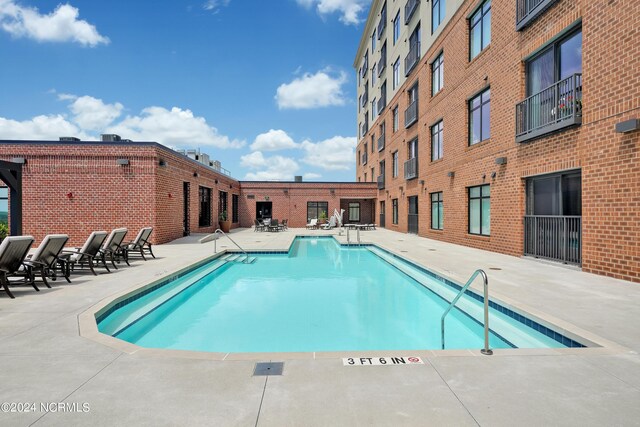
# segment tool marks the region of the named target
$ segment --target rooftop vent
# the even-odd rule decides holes
[[[301,176],[295,176],[294,179],[295,182],[301,182],[303,181],[303,177]]]
[[[80,138],[68,136],[62,136],[64,137],[59,137],[59,141],[74,142],[79,142],[81,141]]]
[[[122,141],[121,137],[119,135],[115,134],[102,134],[101,137],[102,141],[105,142],[118,142]]]

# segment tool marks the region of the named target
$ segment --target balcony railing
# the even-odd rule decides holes
[[[361,69],[361,77],[364,78],[365,78],[367,73],[368,67],[368,59],[369,58],[365,57],[364,62]]]
[[[406,24],[407,26],[416,10],[419,3],[419,0],[408,0],[406,4],[405,5],[405,26]]]
[[[559,261],[569,264],[581,265],[581,216],[553,216],[527,215],[524,219],[525,232],[524,241],[524,254],[527,255]]]
[[[405,58],[405,76],[408,76],[417,64],[420,58],[420,42],[415,42],[410,46],[410,50],[408,54]]]
[[[381,58],[378,62],[377,71],[378,69],[378,77],[380,77],[384,71],[386,67],[386,50],[382,50],[381,57]]]
[[[377,141],[377,146],[378,152],[382,151],[385,147],[385,135],[383,132],[379,137]]]
[[[548,8],[558,0],[516,0],[516,30],[520,31],[532,22]]]
[[[361,107],[364,108],[365,108],[368,101],[368,86],[367,88],[363,94],[361,103]]]
[[[418,112],[418,100],[414,100],[408,107],[405,111],[405,128],[409,127],[413,124],[417,122]]]
[[[382,93],[380,98],[377,102],[377,111],[378,115],[382,114],[383,111],[386,106],[386,94],[384,93]]]
[[[408,160],[404,162],[404,178],[407,180],[417,178],[418,170],[417,156],[413,158]]]
[[[384,31],[386,27],[387,14],[386,13],[386,8],[384,8],[381,13],[381,17],[377,27],[377,36],[378,40],[380,40]]]
[[[362,159],[362,165],[366,165],[368,161],[368,154],[366,151],[364,154],[363,152]]]
[[[379,190],[381,190],[385,188],[385,175],[383,174],[384,175],[379,175],[377,178],[377,186]]]
[[[368,128],[368,119],[364,121],[361,128],[361,132],[360,134],[362,139],[366,135],[369,129]]]
[[[576,73],[533,95],[516,105],[516,142],[522,142],[571,126],[582,124],[582,73]]]

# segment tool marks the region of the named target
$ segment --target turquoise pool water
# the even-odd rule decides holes
[[[258,259],[251,264],[214,260],[167,284],[121,306],[99,319],[98,328],[102,332],[144,347],[219,352],[288,352],[441,349],[440,318],[456,290],[414,266],[376,248],[340,246],[333,238],[297,238],[288,253],[251,255]],[[482,304],[473,298],[465,296],[446,318],[446,349],[478,349],[483,347]],[[492,308],[490,344],[492,348],[529,347],[564,347],[561,343]]]

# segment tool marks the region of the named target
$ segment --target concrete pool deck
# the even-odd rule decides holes
[[[285,360],[283,376],[252,377],[255,360],[213,360],[205,355],[166,351],[137,351],[134,345],[124,350],[80,335],[79,320],[103,301],[171,273],[212,255],[214,243],[199,244],[197,235],[153,248],[159,259],[134,262],[111,274],[73,275],[71,284],[59,281],[38,293],[29,287],[14,287],[14,301],[0,291],[0,402],[37,403],[36,412],[21,413],[0,411],[0,425],[381,425],[640,425],[640,286],[547,263],[473,249],[381,229],[361,232],[362,241],[374,243],[463,283],[477,267],[488,271],[491,295],[537,315],[583,332],[582,336],[604,343],[605,347],[559,351],[507,350],[492,356],[467,357],[480,352],[459,351],[421,352],[425,365],[344,367],[340,355],[312,358],[293,355],[272,360]],[[293,229],[278,233],[256,233],[251,229],[235,230],[231,237],[248,250],[287,249],[296,234],[334,235],[343,243],[347,237],[335,231]],[[42,412],[40,403],[74,403],[76,411]],[[218,250],[235,250],[230,241],[218,240]],[[87,402],[89,411],[83,412],[82,404]],[[375,352],[382,357],[390,352]]]

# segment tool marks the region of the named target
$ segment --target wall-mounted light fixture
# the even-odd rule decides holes
[[[165,167],[167,166],[167,162],[163,159],[160,159],[159,162],[159,166],[161,167]]]
[[[289,190],[288,189],[284,189],[283,192],[286,196],[289,192]]]
[[[640,129],[640,119],[631,119],[616,124],[615,127],[615,131],[618,133],[626,133],[634,131]]]
[[[507,158],[505,157],[499,157],[495,159],[495,164],[500,165],[508,164],[507,163]]]
[[[214,180],[215,184],[218,184],[218,180],[216,179]]]
[[[233,189],[233,185],[231,184],[229,184],[229,188],[232,189]]]
[[[486,179],[486,174],[483,174],[482,176],[482,180],[485,181]]]
[[[16,157],[12,158],[12,160],[13,163],[22,164],[26,164],[27,162],[26,158],[22,157]]]
[[[193,177],[199,177],[199,175],[197,171],[196,170],[193,174]]]
[[[453,178],[455,177],[455,172],[453,171],[449,171],[447,174],[448,177]]]
[[[335,189],[331,188],[330,191],[331,194],[334,195],[335,195]]]
[[[493,173],[492,171],[491,178],[494,179],[495,179],[497,175],[498,174],[494,171]]]
[[[126,166],[130,164],[129,159],[121,158],[116,160],[117,165],[122,166]]]
[[[421,180],[419,181],[420,185],[424,186],[425,184],[425,180]]]

